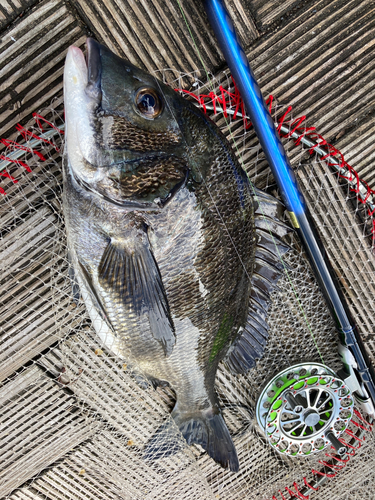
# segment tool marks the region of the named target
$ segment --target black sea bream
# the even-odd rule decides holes
[[[187,442],[200,444],[216,462],[233,471],[239,468],[237,454],[219,407],[214,385],[218,363],[223,360],[227,367],[235,373],[245,373],[262,354],[267,336],[266,314],[270,293],[281,272],[279,257],[288,248],[277,239],[289,230],[276,217],[278,202],[272,197],[253,188],[225,138],[213,122],[192,104],[155,78],[115,55],[104,46],[89,38],[87,66],[81,49],[70,47],[65,63],[64,88],[66,123],[66,150],[64,166],[64,204],[70,257],[77,281],[97,333],[111,351],[132,363],[155,384],[169,382],[178,399],[171,415]],[[167,439],[174,426],[170,423],[160,431]],[[151,442],[148,449],[157,454],[155,443]]]

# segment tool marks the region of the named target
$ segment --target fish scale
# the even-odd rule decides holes
[[[224,136],[205,115],[171,89],[112,53],[105,47],[89,38],[87,67],[81,51],[74,47],[69,48],[64,75],[64,89],[67,127],[63,198],[70,257],[82,295],[97,333],[110,350],[156,384],[167,381],[176,393],[176,403],[171,418],[159,428],[145,449],[145,457],[154,458],[179,451],[178,429],[189,444],[199,443],[217,463],[233,471],[240,469],[236,451],[222,415],[214,385],[217,368],[221,361],[235,373],[246,373],[262,354],[267,337],[266,316],[269,296],[281,274],[279,258],[288,248],[278,239],[290,230],[277,219],[278,203],[270,196],[253,189]],[[269,222],[271,237],[263,230]],[[257,235],[257,226],[263,231],[261,240]]]

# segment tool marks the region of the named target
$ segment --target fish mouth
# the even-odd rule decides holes
[[[118,153],[109,149],[103,137],[103,124],[106,116],[117,115],[117,95],[113,96],[117,87],[113,90],[113,82],[110,74],[114,67],[121,66],[117,86],[124,87],[123,76],[127,78],[132,65],[126,61],[123,61],[105,47],[92,38],[86,38],[86,55],[79,48],[72,45],[68,51],[64,72],[64,95],[67,129],[67,155],[69,159],[69,171],[73,182],[83,190],[111,204],[127,210],[158,210],[166,205],[186,182],[189,170],[183,168],[179,179],[175,178],[176,173],[174,168],[172,178],[173,184],[167,195],[166,182],[160,182],[155,188],[154,173],[148,174],[150,192],[138,194],[139,186],[134,183],[126,182],[126,188],[131,185],[132,191],[130,195],[126,190],[121,175],[125,178],[128,174],[153,161],[166,161],[174,154],[164,151],[134,151],[124,148]],[[131,73],[129,95],[132,95],[132,84],[137,85],[140,79]],[[102,106],[109,106],[112,97],[115,102],[114,109],[105,110]],[[120,117],[122,108],[129,103],[125,100],[120,102]],[[110,174],[112,169],[121,170],[118,176]],[[107,133],[111,133],[111,123],[108,119],[108,128]],[[141,71],[134,67],[134,71]],[[132,82],[135,77],[136,83]]]
[[[101,101],[101,80],[102,68],[100,50],[100,45],[97,41],[92,38],[87,38],[86,42],[87,52],[86,64],[87,66],[87,77],[88,81],[86,89],[86,93],[93,97],[97,101]]]

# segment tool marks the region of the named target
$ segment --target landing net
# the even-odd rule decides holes
[[[61,159],[64,138],[62,102],[57,100],[34,116],[26,127],[19,127],[12,140],[2,141],[0,178],[1,230],[0,248],[1,290],[0,412],[2,461],[0,476],[0,496],[14,500],[67,498],[210,500],[307,498],[323,500],[370,499],[375,478],[374,436],[365,415],[356,410],[343,438],[349,447],[349,458],[345,462],[331,449],[297,458],[277,454],[266,441],[256,422],[255,405],[265,383],[282,370],[296,363],[311,362],[323,363],[335,370],[341,368],[334,325],[297,237],[292,235],[286,239],[292,249],[284,258],[290,269],[278,284],[280,291],[273,294],[273,304],[269,315],[270,335],[263,359],[246,376],[233,376],[223,366],[218,369],[216,386],[225,419],[234,441],[240,461],[240,473],[224,471],[197,446],[189,446],[181,439],[183,450],[176,455],[146,462],[142,450],[163,421],[168,418],[174,403],[173,390],[140,384],[125,361],[117,357],[102,344],[93,329],[84,303],[73,301],[61,199],[62,190]],[[274,120],[284,127],[280,132],[299,181],[371,358],[375,359],[375,345],[372,338],[375,315],[375,258],[373,254],[372,192],[346,163],[345,170],[336,171],[327,165],[330,161],[298,138],[304,136],[322,144],[324,139],[312,133],[303,120],[293,118],[291,110],[270,100]],[[171,79],[171,70],[157,76],[166,79],[173,88],[183,89],[186,97],[200,104],[226,135],[255,186],[278,196],[276,186],[256,137],[237,98],[234,84],[226,72],[210,79],[214,86],[208,89],[194,73]],[[325,478],[320,487],[315,481]],[[297,131],[297,140],[289,135]]]

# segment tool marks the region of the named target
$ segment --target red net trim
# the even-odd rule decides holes
[[[365,420],[361,414],[358,410],[354,409],[354,413],[356,417],[360,420],[360,423],[352,419],[351,421],[355,426],[367,431],[371,432],[373,429],[373,425]]]
[[[52,128],[59,132],[60,134],[64,134],[64,131],[61,129],[57,127],[52,123],[44,118],[43,116],[38,114],[34,112],[32,115],[38,126],[38,128],[42,131],[40,132],[44,132],[43,125],[42,127],[42,122],[43,122],[48,125]]]
[[[313,154],[316,147],[324,146],[327,150],[327,154],[322,157],[330,167],[333,164],[329,162],[329,158],[333,158],[337,161],[334,165],[344,170],[345,173],[337,173],[337,176],[350,182],[355,182],[355,186],[349,189],[356,194],[357,199],[361,204],[365,204],[371,195],[375,195],[375,190],[372,190],[365,181],[361,179],[355,169],[346,162],[342,153],[332,145],[328,143],[324,137],[317,133],[315,127],[302,126],[306,119],[306,115],[293,119],[288,117],[292,111],[292,106],[289,106],[282,116],[277,119],[278,123],[277,131],[281,137],[289,138],[294,133],[300,133],[299,138],[293,138],[297,147],[305,136],[317,143],[309,149],[310,154]],[[228,117],[228,109],[235,109],[232,118],[235,119],[241,114],[245,130],[249,129],[252,125],[246,116],[244,104],[235,82],[232,77],[234,92],[231,92],[220,85],[218,94],[211,92],[207,94],[199,94],[183,89],[177,88],[174,90],[187,94],[198,102],[202,109],[206,114],[208,105],[213,107],[214,114],[217,114],[217,108],[220,107],[225,117]],[[373,244],[375,244],[375,218],[371,217],[375,214],[375,210],[366,207],[368,215],[372,218],[372,227],[371,232]],[[274,98],[271,94],[266,101],[271,115],[272,113]],[[286,135],[281,132],[281,128],[283,124],[287,125],[290,130]],[[361,183],[366,189],[366,193],[363,199],[360,189]]]
[[[49,141],[48,139],[41,137],[26,129],[22,126],[22,125],[18,124],[16,126],[16,130],[23,136],[26,141],[30,138],[36,139],[41,141],[54,147],[57,152],[61,151],[60,150],[54,143],[53,141]],[[58,130],[56,127],[52,127],[57,130]]]
[[[350,438],[348,442],[341,437],[339,441],[349,449],[346,458],[341,458],[335,454],[325,453],[325,457],[330,460],[319,460],[319,463],[324,467],[320,470],[312,469],[311,472],[315,479],[319,477],[325,477],[331,479],[335,477],[339,472],[345,468],[348,463],[352,458],[365,440],[363,435],[360,437],[349,429],[345,429],[345,434]],[[289,498],[296,498],[302,500],[309,500],[309,495],[301,492],[302,488],[309,489],[313,491],[318,491],[320,486],[314,486],[309,482],[305,476],[303,479],[304,484],[301,488],[295,481],[293,485],[294,490],[287,486],[285,487],[284,491],[288,492],[290,496]],[[360,430],[370,432],[373,430],[373,425],[364,418],[358,410],[354,410],[354,415],[351,421],[352,424]],[[273,495],[271,500],[286,500],[281,490],[278,491],[278,496]]]
[[[0,144],[3,144],[8,150],[21,150],[34,155],[41,161],[46,161],[46,158],[37,150],[15,141],[2,138],[4,139],[0,139]],[[26,141],[30,139],[36,139],[43,143],[52,146],[58,153],[60,150],[54,142],[38,135],[26,129],[21,124],[17,124],[16,129]],[[44,128],[47,125],[63,135],[64,131],[59,128],[39,114],[33,113],[32,115],[41,133],[45,132]],[[28,173],[32,172],[31,166],[21,160],[12,158],[8,156],[0,154],[0,160],[6,161],[10,164],[15,164],[24,168]],[[19,182],[19,180],[12,176],[5,170],[0,171],[0,178],[6,178],[11,180],[15,184]],[[7,194],[4,188],[0,186],[0,194],[5,195]]]
[[[278,134],[283,137],[290,137],[295,132],[300,133],[299,138],[293,138],[296,145],[300,144],[303,137],[308,137],[317,143],[309,149],[310,154],[314,154],[314,149],[319,146],[325,146],[328,152],[322,159],[327,160],[334,157],[339,163],[339,168],[345,169],[345,174],[337,173],[338,176],[351,182],[355,181],[355,187],[349,189],[355,193],[359,202],[365,204],[371,195],[375,195],[375,191],[370,188],[366,182],[361,179],[355,169],[346,162],[342,153],[329,143],[319,134],[315,131],[315,127],[302,127],[307,117],[302,116],[292,120],[287,119],[292,110],[292,106],[289,106],[282,116],[278,120]],[[216,115],[219,106],[226,118],[228,114],[228,109],[234,109],[233,120],[241,115],[245,130],[249,129],[252,125],[246,116],[245,107],[239,91],[233,78],[234,93],[220,85],[218,95],[213,92],[199,95],[184,89],[178,88],[174,90],[188,95],[196,100],[204,111],[207,112],[207,105],[211,104]],[[18,123],[16,128],[26,141],[31,137],[54,147],[56,151],[60,151],[53,141],[41,137],[26,129]],[[61,134],[65,133],[37,112],[32,115],[40,131],[44,132],[43,126],[47,125]],[[39,157],[41,161],[45,160],[42,154],[14,141],[10,141],[1,138],[0,142],[8,147],[12,146],[16,149],[22,149],[27,152],[31,152]],[[23,166],[30,173],[32,169],[21,160],[14,160],[6,156],[0,156],[0,159]],[[367,214],[372,218],[372,226],[371,233],[373,242],[375,245],[375,218],[371,217],[375,214],[375,209],[371,211],[367,206]],[[273,108],[274,98],[271,94],[266,101],[271,114]],[[290,130],[286,135],[281,132],[282,124],[288,124]],[[360,185],[365,186],[366,194],[363,199],[360,193]],[[0,176],[9,178],[14,182],[12,176],[5,175],[3,170]],[[0,186],[0,194],[6,195],[5,190]],[[328,160],[328,165],[333,165]]]
[[[0,143],[4,144],[7,148],[11,148],[15,150],[16,149],[35,154],[43,161],[45,161],[46,160],[44,156],[39,152],[20,144],[15,141],[4,139],[0,139]]]
[[[11,162],[21,166],[25,168],[27,172],[31,172],[32,171],[30,167],[25,163],[22,161],[17,159],[13,159],[3,155],[0,155],[0,160],[3,160]],[[11,176],[5,175],[3,176],[11,178]]]
[[[278,134],[283,137],[289,137],[295,132],[300,133],[299,138],[293,138],[296,145],[300,144],[303,137],[308,137],[317,143],[309,149],[310,154],[314,154],[314,149],[319,146],[325,146],[328,152],[322,159],[327,160],[334,157],[339,163],[339,168],[345,169],[345,174],[337,173],[338,176],[351,182],[355,181],[355,187],[349,189],[355,193],[359,202],[365,204],[371,195],[375,195],[375,191],[371,189],[365,181],[361,179],[355,169],[346,162],[342,153],[329,143],[319,134],[315,131],[315,127],[302,127],[307,117],[302,116],[292,120],[287,119],[292,110],[292,106],[289,106],[282,116],[278,120]],[[207,104],[211,104],[216,115],[219,106],[226,118],[228,114],[228,108],[234,109],[233,120],[241,115],[245,130],[249,129],[252,125],[246,116],[244,104],[236,84],[232,77],[234,93],[220,85],[218,95],[213,92],[199,95],[185,89],[177,88],[175,90],[188,95],[196,100],[204,111],[207,112]],[[53,146],[58,153],[60,151],[54,142],[39,136],[17,124],[16,128],[25,140],[32,138],[39,140],[44,143]],[[64,132],[37,112],[32,115],[39,129],[43,134],[46,124],[63,135]],[[2,138],[0,142],[6,146],[31,152],[39,157],[41,161],[45,160],[42,154],[14,141],[10,141]],[[31,168],[23,162],[1,155],[0,159],[15,163],[25,168],[27,172],[31,172]],[[375,214],[375,209],[371,211],[367,206],[367,214],[372,218],[372,227],[371,231],[373,243],[375,244],[375,218],[371,217]],[[266,101],[271,114],[273,108],[274,98],[271,94]],[[288,124],[290,130],[286,135],[281,132],[282,124]],[[360,185],[365,186],[366,194],[363,199],[360,193]],[[0,177],[6,177],[15,182],[14,178],[3,171]],[[0,186],[0,194],[6,195],[5,190]],[[328,165],[333,165],[328,160]]]

